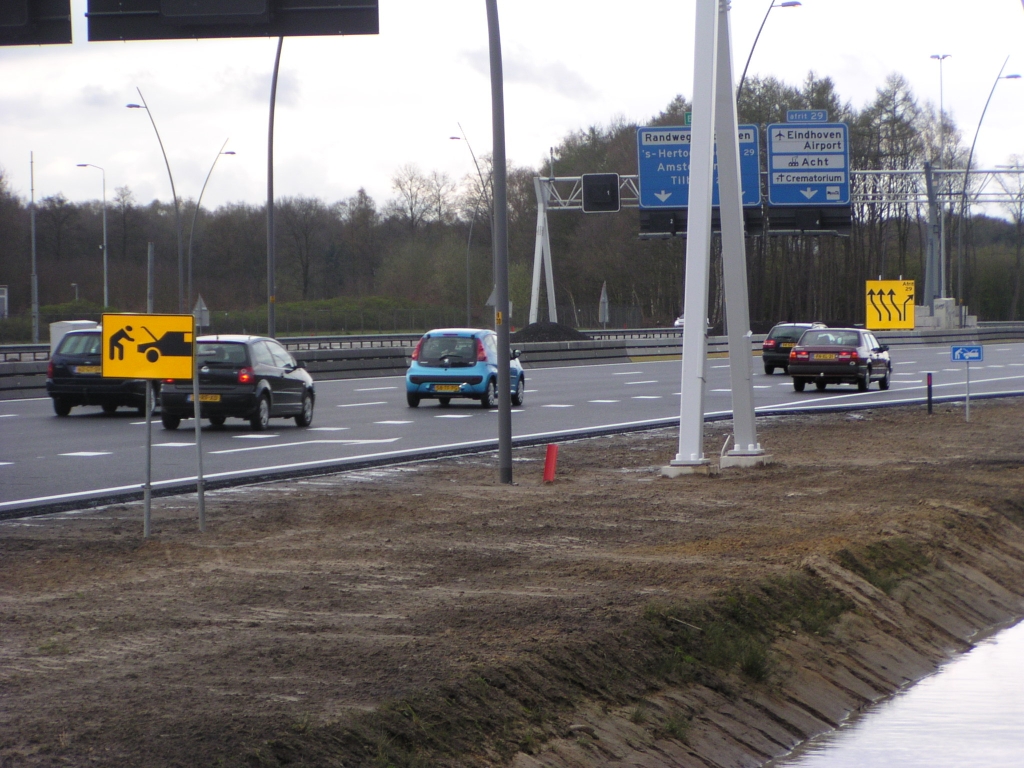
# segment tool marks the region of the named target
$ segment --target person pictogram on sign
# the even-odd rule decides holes
[[[122,342],[126,340],[130,342],[136,341],[127,332],[133,330],[132,326],[128,325],[123,328],[112,335],[109,340],[109,359],[114,360],[116,351],[118,360],[124,360],[124,348]]]

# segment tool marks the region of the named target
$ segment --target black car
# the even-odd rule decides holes
[[[62,338],[48,364],[46,387],[47,393],[52,399],[55,413],[62,417],[67,416],[74,406],[101,406],[105,413],[112,414],[121,406],[137,408],[140,414],[145,414],[145,380],[101,377],[101,360],[102,342],[100,329],[71,331]]]
[[[870,331],[850,328],[818,328],[805,331],[797,344],[790,352],[788,370],[793,379],[794,389],[798,392],[803,391],[807,383],[813,381],[819,390],[824,390],[828,384],[849,383],[856,384],[859,391],[866,391],[872,381],[877,381],[880,390],[889,389],[891,374],[891,363],[887,345],[881,345]]]
[[[762,361],[766,375],[772,375],[776,368],[781,368],[784,373],[788,373],[789,354],[805,331],[812,328],[822,328],[826,327],[823,323],[817,322],[812,323],[804,322],[786,322],[776,324],[770,331],[762,345]]]
[[[306,427],[312,423],[315,395],[313,380],[301,362],[297,362],[285,348],[274,339],[240,335],[203,336],[197,339],[197,363],[199,371],[200,415],[215,426],[222,426],[228,417],[247,419],[254,430],[265,430],[270,419],[275,417],[294,418],[297,426]],[[162,423],[165,429],[176,430],[182,419],[194,416],[192,380],[164,380],[160,398]]]

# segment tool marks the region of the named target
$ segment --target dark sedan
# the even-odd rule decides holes
[[[101,333],[98,329],[71,331],[62,338],[48,364],[46,387],[47,393],[52,399],[55,413],[62,417],[67,416],[74,406],[101,406],[105,413],[112,414],[121,406],[136,408],[141,415],[145,413],[145,380],[102,377],[101,354]]]
[[[887,345],[881,345],[870,331],[846,328],[822,328],[806,330],[789,355],[788,372],[792,376],[794,389],[799,392],[804,390],[806,384],[813,381],[818,390],[824,390],[827,385],[845,383],[856,384],[859,391],[866,391],[872,381],[876,381],[881,390],[887,390],[890,384],[891,364]]]
[[[825,328],[825,324],[818,322],[811,323],[805,322],[788,322],[776,324],[770,331],[762,345],[762,361],[766,375],[772,375],[776,368],[781,368],[784,373],[788,373],[789,353],[806,330],[813,328]]]
[[[200,416],[209,420],[212,425],[221,427],[229,417],[247,419],[254,430],[259,431],[266,429],[271,418],[293,418],[299,427],[311,425],[315,400],[313,380],[302,364],[296,361],[286,349],[274,339],[253,336],[225,335],[201,337],[197,340],[197,363],[199,371]],[[194,416],[192,380],[165,380],[160,397],[162,422],[165,429],[176,430],[182,419]]]

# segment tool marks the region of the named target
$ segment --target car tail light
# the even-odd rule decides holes
[[[238,370],[237,380],[239,384],[245,384],[252,383],[254,379],[254,372],[252,368],[248,367],[244,367]]]
[[[809,360],[810,355],[808,351],[794,349],[790,353],[789,357],[790,361],[805,361]]]
[[[859,357],[857,351],[840,351],[838,354],[838,360],[843,361],[847,361],[854,362],[858,361]]]
[[[48,362],[47,373],[47,377],[52,379],[54,374],[54,365],[52,360]]]
[[[777,344],[776,340],[772,339],[766,339],[763,343],[763,349],[774,349]]]
[[[414,350],[411,357],[414,361],[418,360],[421,352],[422,347],[426,339],[426,336],[419,341]]]
[[[174,379],[168,378],[163,380],[165,384],[175,384],[176,380]]]
[[[476,343],[476,356],[478,362],[487,362],[487,355],[481,340],[477,338]]]

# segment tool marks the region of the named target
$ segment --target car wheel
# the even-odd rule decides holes
[[[858,391],[863,392],[868,390],[871,378],[871,371],[870,366],[866,371],[864,376],[858,377],[857,382],[857,387]]]
[[[445,407],[449,406],[451,398],[447,397],[440,397],[439,400],[439,404],[441,407]]]
[[[64,398],[53,398],[53,405],[55,414],[60,417],[64,417],[68,416],[71,410],[72,406],[68,400]]]
[[[259,400],[255,414],[250,419],[250,425],[253,431],[264,431],[269,424],[270,416],[270,402],[268,396],[262,395]]]
[[[816,388],[820,391],[824,391],[827,387],[827,383],[823,380],[816,380],[815,383]]]
[[[801,378],[793,377],[793,387],[796,392],[803,392],[805,388],[806,381]]]
[[[764,367],[764,371],[766,375],[773,375],[776,366],[765,364]]]
[[[164,430],[176,430],[179,426],[181,421],[181,417],[162,413],[161,420]]]
[[[421,399],[419,395],[407,392],[407,403],[409,407],[415,408],[419,406]]]
[[[495,407],[497,397],[495,380],[491,378],[488,382],[484,393],[481,397],[481,407],[488,409]]]
[[[883,391],[888,390],[890,385],[891,369],[887,367],[884,377],[879,381],[879,389]]]
[[[512,404],[516,406],[521,406],[524,404],[525,396],[525,387],[524,378],[520,377],[518,381],[516,389],[512,396]]]
[[[313,397],[308,392],[304,394],[302,402],[302,412],[295,417],[295,422],[298,427],[307,427],[311,425],[313,419],[314,403]]]
[[[223,426],[227,418],[223,416],[210,416],[209,419],[210,424],[215,427],[219,427]]]
[[[117,410],[118,406],[115,404],[108,404],[102,404],[102,409],[105,414],[110,415],[114,414]]]

